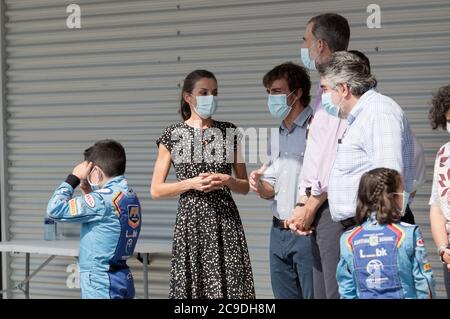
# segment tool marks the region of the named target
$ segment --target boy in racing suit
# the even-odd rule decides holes
[[[64,222],[81,223],[80,245],[79,260],[81,295],[83,299],[99,298],[106,299],[130,299],[134,297],[134,284],[132,275],[126,263],[127,259],[132,256],[139,236],[141,225],[141,207],[137,196],[128,185],[124,175],[126,163],[125,149],[118,142],[110,140],[103,140],[96,143],[84,152],[85,161],[77,165],[65,181],[58,187],[49,201],[47,209],[48,216],[58,222]],[[79,184],[85,195],[72,198],[75,189]]]

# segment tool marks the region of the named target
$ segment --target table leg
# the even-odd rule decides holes
[[[144,253],[143,258],[143,266],[144,288],[144,299],[148,299],[148,269],[149,255],[148,253]]]
[[[25,270],[26,276],[24,280],[15,287],[24,292],[26,298],[29,299],[29,281],[42,269],[56,257],[56,255],[52,255],[48,258],[35,270],[30,274],[30,253],[26,253],[26,261]]]
[[[25,272],[25,279],[29,278],[30,272],[30,253],[26,253],[26,257]],[[25,289],[24,291],[26,300],[30,298],[29,293],[29,281],[27,281],[25,285]]]

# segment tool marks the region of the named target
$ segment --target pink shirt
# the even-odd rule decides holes
[[[348,125],[347,120],[329,115],[322,107],[321,98],[323,91],[319,84],[317,89],[315,101],[313,109],[314,113],[314,117],[310,126],[303,164],[302,176],[302,180],[299,186],[300,195],[305,195],[306,188],[311,187],[311,194],[317,196],[327,191],[329,178],[332,166],[336,157],[338,141],[342,136]]]

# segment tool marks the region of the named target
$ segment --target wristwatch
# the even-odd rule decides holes
[[[447,245],[440,245],[437,249],[438,254],[442,263],[446,263],[443,258],[444,253],[445,255],[445,250],[447,249]]]

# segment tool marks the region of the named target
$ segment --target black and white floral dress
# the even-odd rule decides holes
[[[237,207],[228,188],[225,188],[208,193],[192,190],[180,195],[174,233],[172,265],[170,276],[170,298],[237,298],[242,299],[255,298],[254,285],[250,259],[243,228]],[[201,129],[195,129],[183,122],[174,124],[166,128],[161,136],[157,141],[158,147],[161,142],[171,153],[178,181],[196,177],[201,173],[213,172],[232,175],[232,150],[236,149],[238,138],[229,134],[236,128],[232,123],[214,121],[211,128],[206,131]]]

